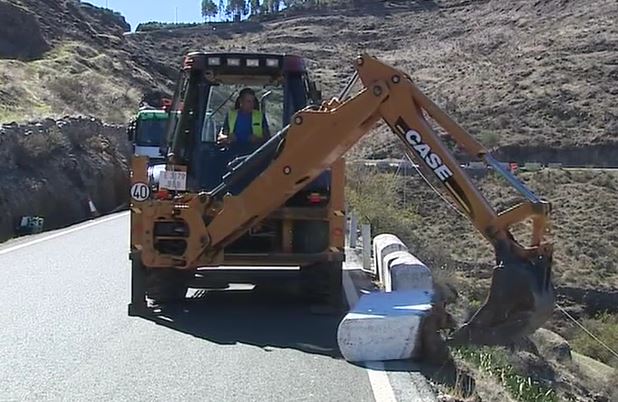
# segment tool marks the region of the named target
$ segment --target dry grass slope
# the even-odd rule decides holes
[[[0,123],[28,121],[49,117],[58,118],[68,114],[73,115],[77,114],[97,117],[113,123],[125,123],[134,112],[142,95],[147,91],[165,89],[171,85],[165,70],[156,60],[157,54],[145,54],[129,46],[123,33],[127,28],[123,19],[98,8],[72,1],[60,0],[51,3],[41,0],[2,0],[3,5],[13,10],[22,10],[37,17],[31,31],[37,29],[45,42],[50,44],[50,49],[27,61],[9,55],[4,59],[0,46]],[[25,42],[17,46],[28,46],[27,38],[22,38]],[[23,35],[27,35],[29,27],[25,27]],[[0,14],[0,24],[4,20]]]
[[[406,71],[434,99],[475,135],[484,138],[494,132],[500,145],[514,144],[559,146],[595,143],[615,143],[618,136],[617,87],[611,83],[618,79],[618,28],[614,22],[618,12],[618,5],[612,0],[573,1],[553,0],[511,2],[499,0],[484,1],[398,1],[373,3],[371,8],[338,10],[336,15],[325,11],[231,29],[187,29],[183,35],[161,32],[135,35],[129,40],[153,52],[160,49],[167,63],[178,63],[178,57],[188,50],[214,50],[244,47],[249,51],[298,53],[306,57],[312,70],[323,85],[325,94],[331,96],[336,94],[352,71],[352,61],[358,52],[366,51]],[[367,140],[366,154],[377,142],[389,142],[387,138]]]

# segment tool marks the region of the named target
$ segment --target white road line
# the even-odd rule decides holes
[[[343,276],[342,280],[345,294],[350,310],[356,304],[359,298],[352,280],[350,275],[348,271],[344,269],[343,272]]]
[[[380,360],[375,362],[367,362],[365,366],[368,372],[370,382],[376,402],[396,402],[396,398],[387,374],[384,370],[384,364]]]
[[[370,383],[376,402],[396,402],[396,398],[387,374],[384,369],[384,364],[380,361],[374,362],[366,362],[365,364],[368,374]],[[359,298],[351,277],[348,270],[344,269],[342,281],[343,283],[344,291],[348,304],[351,309],[355,305]]]
[[[113,220],[124,216],[129,213],[127,212],[104,218],[85,224],[69,229],[61,230],[60,232],[56,233],[27,242],[3,249],[0,250],[0,255],[6,254],[17,250],[23,248],[49,240],[68,234],[90,227]]]

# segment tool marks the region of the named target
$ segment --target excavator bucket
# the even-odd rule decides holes
[[[519,257],[504,252],[497,254],[499,263],[493,270],[491,285],[488,296],[480,309],[472,316],[468,322],[454,332],[447,341],[450,346],[470,344],[483,345],[509,345],[532,333],[546,322],[550,317],[553,311],[555,302],[554,287],[551,281],[551,256],[539,256],[529,259]]]

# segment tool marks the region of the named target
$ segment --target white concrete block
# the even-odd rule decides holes
[[[337,336],[339,347],[344,358],[351,362],[397,360],[419,357],[420,352],[420,326],[424,317],[431,312],[433,292],[424,290],[411,290],[384,293],[378,292],[363,295],[355,305],[339,324]]]
[[[407,251],[408,249],[406,245],[396,236],[392,234],[382,234],[375,236],[373,242],[373,252],[375,263],[375,270],[374,274],[380,282],[384,280],[383,274],[384,270],[383,265],[383,261],[387,254],[397,251]]]
[[[433,290],[433,284],[432,275],[429,268],[417,258],[413,255],[406,251],[397,251],[387,255],[383,262],[383,274],[382,274],[385,291],[411,290],[415,289],[424,290]]]
[[[399,257],[400,253],[405,253],[408,251],[395,251],[385,255],[380,266],[380,271],[381,269],[380,275],[381,281],[384,288],[384,291],[388,292],[392,291],[391,275],[388,268],[393,260]]]

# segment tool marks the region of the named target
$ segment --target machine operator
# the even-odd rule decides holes
[[[227,113],[220,133],[217,141],[224,144],[251,145],[251,148],[257,148],[267,141],[270,137],[270,132],[267,120],[265,114],[259,110],[259,103],[254,91],[250,88],[244,88],[240,93],[235,103],[235,107]]]

